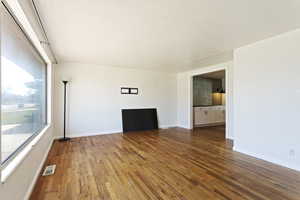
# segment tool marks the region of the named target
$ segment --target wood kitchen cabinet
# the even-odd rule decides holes
[[[205,107],[194,107],[194,125],[197,126],[203,126],[218,125],[225,124],[225,106],[209,106]]]
[[[204,108],[200,107],[196,107],[194,113],[195,113],[195,117],[194,118],[195,122],[197,122],[197,124],[204,124],[209,123],[209,119],[208,110]]]

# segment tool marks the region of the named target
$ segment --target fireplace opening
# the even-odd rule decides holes
[[[123,132],[137,131],[150,130],[158,129],[157,110],[156,108],[147,108],[145,109],[122,109],[122,118]]]

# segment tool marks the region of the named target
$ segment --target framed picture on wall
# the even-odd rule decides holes
[[[130,94],[134,94],[137,95],[138,93],[138,88],[130,88]]]
[[[130,88],[121,87],[121,94],[130,94]]]

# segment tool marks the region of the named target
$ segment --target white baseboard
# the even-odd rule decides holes
[[[234,142],[234,138],[231,136],[227,136],[226,134],[226,139],[233,140]]]
[[[202,124],[198,125],[194,125],[195,128],[200,127],[211,127],[225,125],[225,122],[218,122],[216,123]]]
[[[66,137],[74,138],[83,137],[95,136],[100,135],[115,134],[120,134],[124,131],[120,130],[110,130],[112,131],[107,131],[92,133],[79,133],[67,134]],[[56,136],[55,139],[58,139],[62,137],[63,136]]]
[[[106,131],[90,133],[89,132],[85,133],[79,133],[67,134],[67,137],[73,138],[84,137],[95,136],[99,135],[116,134],[122,134],[123,132],[123,130],[109,130],[111,131]],[[158,127],[161,129],[169,129],[167,128],[177,127],[177,125],[162,125]],[[56,136],[55,139],[58,139],[62,137],[63,136]]]
[[[261,153],[253,152],[240,148],[236,146],[234,146],[233,149],[234,151],[248,155],[253,157],[267,161],[272,163],[275,164],[279,165],[283,167],[289,168],[295,170],[300,171],[300,166],[289,162],[285,161],[272,157],[266,155]]]
[[[160,125],[159,128],[161,129],[165,129],[177,127],[177,125]]]
[[[55,138],[52,138],[50,143],[47,149],[45,154],[44,155],[39,167],[37,170],[32,182],[24,198],[24,200],[28,200],[30,197],[32,193],[36,183],[40,175],[40,173],[44,165],[44,163],[45,163],[52,146],[54,139]]]
[[[185,129],[192,130],[192,128],[186,126],[180,125],[176,125],[176,127]]]

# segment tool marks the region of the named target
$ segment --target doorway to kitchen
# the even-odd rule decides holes
[[[203,74],[196,75],[192,77],[192,102],[193,124],[193,128],[199,128],[204,129],[208,131],[217,129],[225,138],[226,130],[226,96],[226,73],[225,69],[223,70],[215,71]]]

